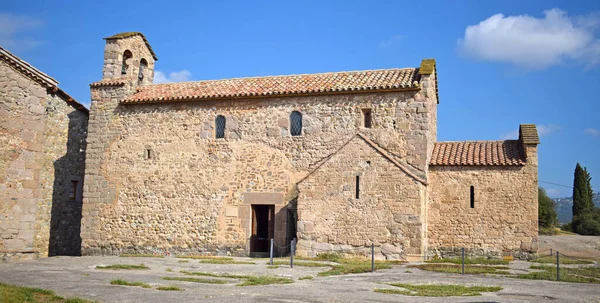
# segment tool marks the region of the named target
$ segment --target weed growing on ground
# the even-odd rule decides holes
[[[316,262],[304,261],[296,261],[298,262],[294,262],[294,266],[313,267],[327,267],[332,266],[329,264]],[[289,266],[291,262],[287,261],[274,261],[274,265],[280,265],[285,266],[285,265]]]
[[[465,265],[465,274],[509,274],[508,270],[509,268],[505,266],[495,266],[473,265]],[[412,268],[417,268],[422,270],[439,272],[452,273],[462,273],[461,265],[450,264],[446,264],[428,263],[430,264],[412,265],[408,266]]]
[[[600,284],[600,270],[594,267],[568,268],[560,268],[560,282],[587,283]],[[523,279],[543,280],[556,281],[557,276],[556,273],[556,266],[540,265],[534,265],[529,268],[531,269],[542,270],[538,272],[532,272],[524,274],[520,274],[515,276],[509,276]]]
[[[563,257],[559,260],[560,264],[593,264],[593,261],[580,258],[578,259],[571,259]],[[556,256],[544,256],[536,259],[531,260],[530,262],[537,263],[547,263],[556,264]]]
[[[299,280],[311,280],[315,278],[312,276],[302,276],[304,277],[300,277]]]
[[[499,259],[491,259],[485,258],[479,257],[481,258],[465,258],[465,264],[471,264],[494,265],[506,265],[510,263],[510,261],[509,260]],[[443,263],[462,264],[462,259],[460,258],[446,258],[442,259],[434,259],[426,261],[428,263]]]
[[[293,280],[289,278],[284,278],[268,276],[259,276],[243,275],[239,275],[223,273],[195,272],[183,271],[179,271],[182,273],[187,275],[206,276],[221,278],[240,279],[245,281],[236,285],[239,286],[263,285],[274,284],[286,284],[293,283]]]
[[[37,288],[32,288],[9,285],[0,283],[0,301],[4,303],[20,303],[24,302],[33,303],[44,303],[48,302],[57,303],[94,303],[90,301],[79,298],[70,298],[66,299],[57,295],[53,291]]]
[[[179,263],[185,263],[189,262],[189,260],[178,260]]]
[[[182,291],[185,290],[176,286],[161,286],[156,288],[157,290],[166,291]]]
[[[214,259],[229,260],[233,260],[233,258],[231,257],[212,256],[202,255],[179,255],[175,257],[177,258],[188,259]]]
[[[119,279],[114,279],[116,280],[111,280],[110,283],[112,285],[132,286],[139,286],[145,288],[150,288],[152,287],[148,284],[140,282],[130,282],[125,280]]]
[[[226,284],[227,282],[223,280],[211,279],[200,278],[186,277],[162,277],[163,280],[181,281],[186,282],[204,283],[211,284]]]
[[[269,269],[276,269],[280,267],[281,266],[275,265],[270,265],[266,267]]]
[[[255,264],[254,262],[244,261],[234,261],[233,259],[227,258],[215,258],[211,259],[202,260],[198,263],[213,264],[249,264],[253,265]]]
[[[96,266],[96,269],[104,269],[119,270],[123,269],[124,270],[144,270],[151,269],[143,264],[136,265],[126,264],[113,264],[115,265],[100,266]]]
[[[444,284],[426,284],[420,285],[397,283],[388,284],[390,285],[404,289],[376,289],[373,291],[377,292],[391,294],[398,294],[410,296],[442,297],[455,296],[479,296],[483,292],[497,292],[503,289],[502,287],[494,286],[468,286]]]
[[[145,254],[121,254],[120,257],[146,257],[159,258],[163,258],[165,257],[161,255]]]
[[[170,268],[166,268],[165,271],[168,272],[172,272],[174,271]]]

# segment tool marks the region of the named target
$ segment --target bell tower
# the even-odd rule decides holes
[[[105,38],[106,44],[104,54],[103,80],[114,79],[125,80],[135,85],[141,85],[152,84],[154,75],[154,63],[158,60],[146,38],[142,33],[136,32],[124,32]]]

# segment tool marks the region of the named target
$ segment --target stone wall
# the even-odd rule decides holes
[[[126,251],[210,252],[240,254],[247,253],[251,226],[250,205],[256,203],[252,194],[267,194],[271,197],[280,196],[272,204],[276,205],[275,236],[278,246],[286,244],[287,203],[297,196],[295,183],[315,168],[359,131],[365,133],[400,162],[407,164],[424,177],[424,164],[427,158],[427,139],[430,117],[425,104],[429,99],[420,92],[395,92],[189,102],[181,103],[138,105],[118,105],[118,101],[135,90],[135,81],[121,86],[92,87],[92,100],[89,129],[84,196],[82,234],[84,254],[115,254]],[[303,136],[291,137],[289,116],[294,109],[303,113]],[[227,118],[225,139],[214,139],[216,115],[223,115]],[[362,128],[362,108],[371,108],[373,113],[373,129]],[[152,158],[146,159],[146,150],[151,150]]]
[[[73,108],[60,96],[50,93],[38,83],[26,77],[20,72],[0,61],[0,212],[0,252],[3,260],[9,260],[46,256],[51,245],[51,221],[60,221],[70,232],[62,236],[57,248],[62,248],[69,242],[70,247],[79,250],[80,243],[75,240],[79,237],[77,210],[70,210],[68,205],[64,204],[65,186],[72,178],[78,178],[82,183],[84,174],[84,157],[85,139],[87,124],[87,113]],[[62,217],[58,213],[65,213]]]
[[[298,254],[311,256],[328,251],[335,251],[353,254],[366,254],[370,251],[364,248],[374,244],[377,248],[377,258],[404,259],[411,255],[421,255],[425,219],[423,215],[426,193],[426,186],[408,175],[399,167],[375,149],[375,147],[359,136],[355,136],[343,148],[328,159],[313,173],[298,184]],[[357,199],[357,176],[359,185]]]
[[[142,80],[142,84],[151,84],[154,76],[154,60],[150,51],[147,47],[142,37],[138,36],[134,36],[122,39],[115,39],[107,40],[104,53],[103,79],[111,79],[124,77],[130,79],[134,79],[137,84],[137,82],[141,59],[145,59],[148,63],[147,69],[144,72],[144,79]],[[131,51],[132,57],[126,61],[128,66],[126,74],[122,74],[123,53],[127,50]]]
[[[428,232],[429,256],[448,256],[458,253],[461,248],[467,248],[467,254],[499,256],[512,254],[518,257],[537,252],[538,220],[538,196],[537,152],[535,146],[527,146],[527,164],[523,166],[431,166],[429,172],[429,181]],[[470,208],[470,186],[474,186],[475,197],[474,208]]]
[[[0,198],[0,254],[7,252],[13,257],[33,254],[37,254],[34,242],[34,228],[38,206],[41,197],[39,186],[43,157],[42,153],[44,140],[46,89],[23,75],[4,62],[0,61]]]
[[[80,255],[81,245],[80,231],[82,198],[88,114],[69,105],[61,96],[49,93],[46,108],[47,121],[45,135],[46,141],[41,175],[42,197],[36,221],[36,243],[40,251],[49,252],[49,255]],[[74,198],[69,197],[71,184],[72,181],[77,182]]]

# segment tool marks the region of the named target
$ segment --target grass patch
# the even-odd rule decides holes
[[[165,271],[168,272],[175,272],[171,269],[173,268],[166,268]]]
[[[241,279],[247,279],[251,277],[252,276],[246,275],[239,275],[223,273],[219,273],[201,272],[179,271],[182,273],[187,275],[204,276],[215,277],[220,278]]]
[[[478,257],[480,258],[465,258],[465,264],[470,264],[493,265],[506,265],[510,263],[510,260],[498,259],[492,259],[484,258]],[[426,263],[445,263],[458,264],[462,264],[462,259],[460,258],[445,258],[443,259],[434,259],[426,261]]]
[[[189,260],[178,260],[179,263],[185,263],[189,262]]]
[[[241,275],[221,273],[197,272],[181,271],[180,272],[187,275],[205,276],[221,278],[240,279],[244,281],[236,286],[240,286],[263,285],[274,284],[286,284],[293,283],[293,280],[289,278],[284,278],[268,276],[259,276]]]
[[[455,296],[480,296],[482,292],[497,292],[503,289],[502,287],[494,286],[468,286],[444,284],[428,284],[418,285],[398,283],[391,283],[390,285],[404,289],[376,289],[373,291],[377,292],[391,294],[398,294],[410,296],[442,297]]]
[[[319,254],[315,257],[303,257],[299,256],[295,257],[296,259],[301,260],[325,261],[333,262],[337,262],[343,259],[344,259],[343,255],[335,252],[326,252],[328,253],[323,253]]]
[[[156,288],[157,290],[166,291],[181,291],[185,290],[176,286],[160,286]]]
[[[146,257],[159,258],[163,258],[165,257],[161,255],[145,254],[121,254],[120,257]]]
[[[330,270],[318,273],[318,276],[327,276],[336,275],[355,274],[360,273],[371,272],[371,261],[364,260],[358,259],[353,259],[342,258],[338,259],[338,264],[330,264],[331,268]],[[374,268],[375,266],[375,270],[386,269],[390,269],[392,265],[397,265],[405,262],[399,261],[375,261]]]
[[[600,284],[600,270],[594,267],[585,267],[581,268],[560,268],[560,282],[587,283]],[[535,265],[530,267],[532,269],[542,270],[538,272],[532,272],[525,274],[520,274],[512,277],[523,279],[542,280],[556,281],[557,276],[556,274],[556,266],[539,265]]]
[[[303,261],[296,261],[298,262],[294,262],[294,266],[313,267],[328,267],[332,265],[328,264],[322,263],[317,262]],[[288,265],[289,267],[290,263],[291,262],[282,261],[274,261],[274,265],[284,265],[282,266]]]
[[[227,282],[222,280],[212,279],[201,278],[185,277],[162,277],[163,280],[181,281],[186,282],[204,283],[211,284],[226,284]]]
[[[495,266],[473,265],[465,265],[465,274],[509,274],[508,270],[509,268],[505,266]],[[417,268],[422,270],[439,272],[452,273],[456,273],[460,274],[462,272],[461,265],[447,264],[430,263],[428,264],[414,265],[408,266],[412,268]]]
[[[276,277],[268,276],[252,276],[248,278],[243,282],[236,285],[239,286],[252,286],[259,285],[280,284],[288,284],[293,283],[293,280],[289,278]]]
[[[179,255],[175,257],[177,258],[188,259],[216,259],[229,260],[233,260],[233,258],[231,257],[210,256],[206,255]]]
[[[114,279],[116,280],[111,280],[110,283],[112,285],[132,286],[139,286],[145,288],[153,288],[148,284],[140,282],[130,282],[125,280],[119,279]]]
[[[572,259],[560,256],[560,261],[559,259],[560,264],[593,264],[593,261],[589,260],[581,259]],[[530,262],[537,263],[541,263],[556,264],[556,256],[544,256],[536,259],[531,260]]]
[[[56,303],[92,303],[93,301],[86,300],[79,298],[64,298],[55,294],[53,291],[37,288],[22,287],[4,284],[0,283],[0,302],[7,303],[20,303],[24,302],[33,303],[45,303],[49,302]]]
[[[236,261],[231,258],[215,258],[211,259],[208,259],[202,260],[198,263],[213,264],[250,264],[254,265],[255,264],[254,262],[246,261]]]
[[[126,264],[113,264],[115,265],[100,266],[96,266],[96,269],[102,269],[121,270],[144,270],[151,269],[143,264],[136,265]]]
[[[300,277],[299,280],[311,280],[315,278],[312,276],[302,276],[304,277]]]
[[[280,267],[281,266],[275,265],[270,265],[266,267],[269,269],[276,269]]]

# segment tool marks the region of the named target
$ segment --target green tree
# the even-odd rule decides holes
[[[538,220],[539,230],[540,234],[554,234],[554,228],[557,222],[557,214],[555,208],[555,202],[549,197],[544,189],[540,187],[538,191]]]
[[[585,168],[582,168],[578,162],[575,169],[574,177],[573,194],[573,218],[575,219],[583,214],[592,210],[594,206],[592,200],[592,194],[593,194],[590,183],[591,177]]]

